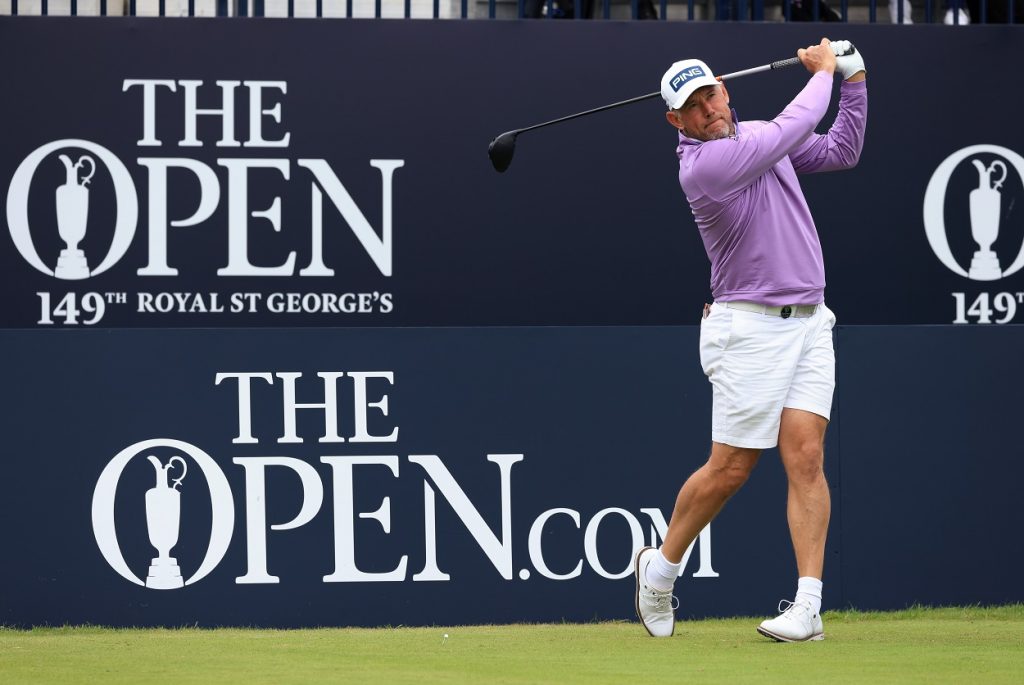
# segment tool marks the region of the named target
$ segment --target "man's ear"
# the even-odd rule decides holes
[[[666,118],[669,124],[682,132],[683,124],[679,117],[679,113],[674,110],[670,110],[666,112]]]
[[[725,97],[727,105],[730,103],[730,99],[728,91],[724,82],[723,80],[721,83],[720,81],[720,86]]]

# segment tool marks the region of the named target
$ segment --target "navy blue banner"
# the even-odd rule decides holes
[[[499,133],[652,91],[666,66],[683,57],[700,57],[721,74],[784,58],[821,37],[822,26],[644,22],[206,21],[2,17],[0,21],[0,63],[6,64],[0,143],[0,200],[4,205],[0,265],[6,297],[0,323],[5,328],[491,325],[657,325],[693,323],[708,294],[709,267],[676,175],[675,132],[665,123],[661,101],[650,101],[520,135],[512,166],[503,176],[494,172],[486,155],[487,143]],[[803,185],[824,245],[830,304],[846,324],[1019,323],[1024,305],[1024,138],[1015,113],[1024,107],[1014,71],[1024,29],[1017,26],[841,26],[828,29],[857,43],[867,62],[870,99],[867,139],[859,168],[804,178]],[[729,92],[742,119],[775,117],[807,79],[797,68],[733,81]],[[980,112],[970,93],[1000,93],[998,104]]]
[[[0,565],[0,624],[49,624],[317,626],[624,619],[632,615],[631,553],[662,538],[678,487],[707,457],[710,391],[698,365],[695,327],[521,328],[474,329],[122,330],[0,332],[0,373],[5,380],[4,431],[6,454],[0,492],[4,564]],[[935,604],[1012,602],[1024,600],[1017,572],[1024,560],[1016,535],[1024,523],[1016,485],[1024,475],[1016,434],[1023,328],[971,329],[949,327],[842,327],[837,329],[838,391],[825,454],[834,503],[824,581],[826,607],[897,608],[916,602]],[[796,574],[785,517],[786,482],[776,454],[769,450],[746,486],[694,543],[679,581],[680,616],[767,615],[793,591]]]

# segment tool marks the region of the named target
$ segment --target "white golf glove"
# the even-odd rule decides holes
[[[837,69],[841,74],[844,80],[846,80],[861,71],[866,71],[865,65],[862,55],[853,45],[849,40],[840,40],[838,41],[832,41],[831,45],[836,56]],[[851,54],[843,54],[849,52]]]

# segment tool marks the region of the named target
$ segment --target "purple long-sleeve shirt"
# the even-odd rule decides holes
[[[680,135],[677,151],[680,162],[679,181],[688,200],[711,263],[711,290],[716,301],[748,300],[769,305],[816,304],[824,301],[824,264],[817,232],[796,175],[850,168],[857,164],[863,143],[867,109],[866,82],[842,83],[839,112],[831,129],[823,135],[813,133],[829,106],[833,77],[825,72],[816,72],[792,102],[773,121],[736,121],[736,137],[703,142]]]

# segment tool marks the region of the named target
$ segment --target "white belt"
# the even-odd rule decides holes
[[[814,315],[818,305],[794,305],[772,306],[746,301],[729,301],[720,303],[725,307],[770,316],[774,316],[784,318],[806,318]]]

